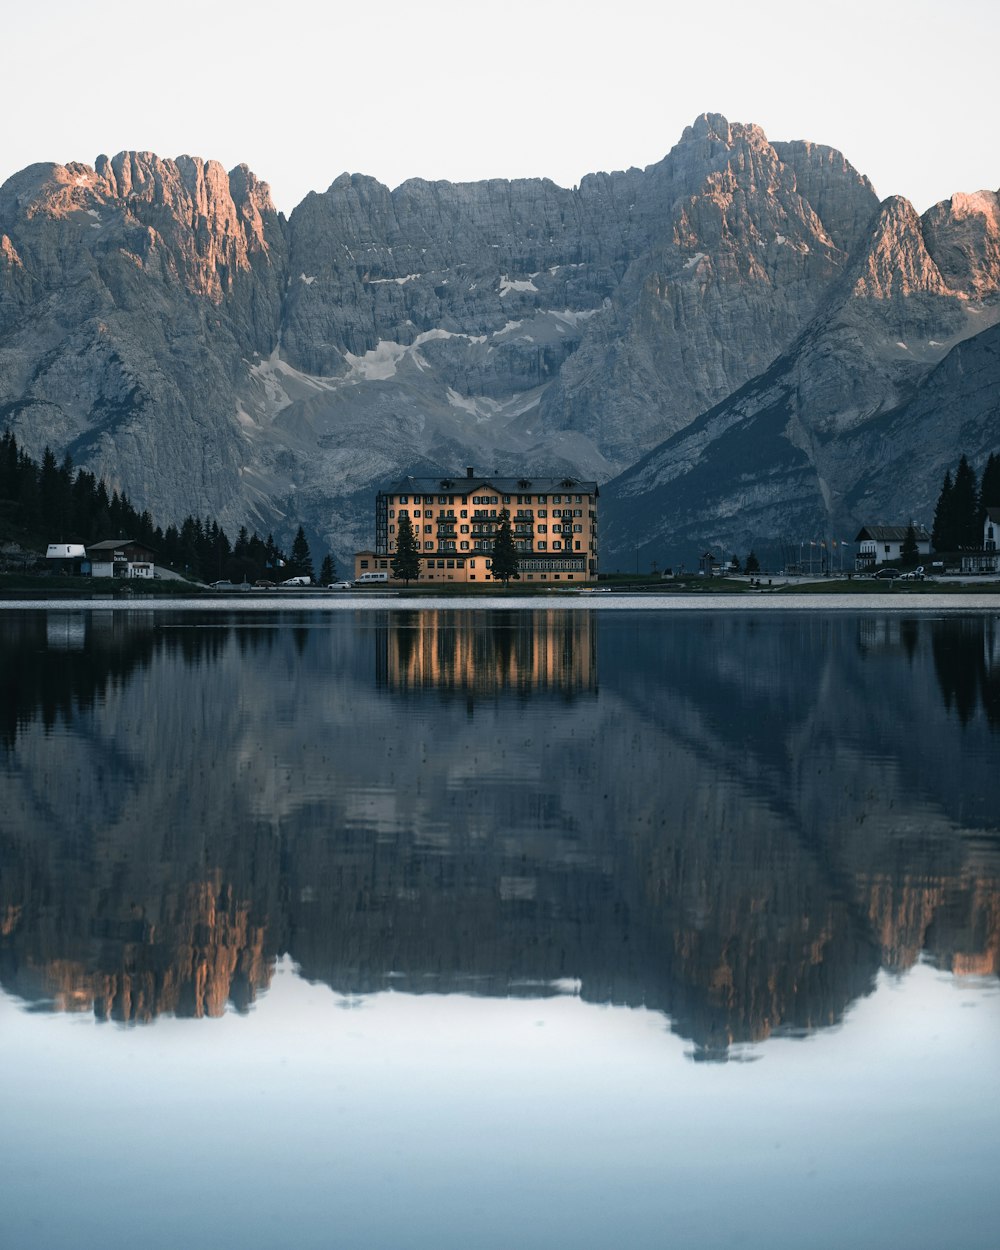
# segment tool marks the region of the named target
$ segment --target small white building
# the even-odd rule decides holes
[[[865,572],[882,564],[900,560],[909,525],[872,525],[861,528],[855,540],[859,547],[855,559],[855,569],[859,572]],[[929,557],[931,550],[931,536],[923,525],[913,525],[919,557]]]

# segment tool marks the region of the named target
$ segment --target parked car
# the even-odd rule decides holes
[[[366,572],[361,574],[355,581],[354,585],[363,585],[380,582],[388,582],[388,572],[382,571],[375,572]]]
[[[348,581],[339,581],[328,584],[326,588],[329,590],[348,590],[352,589],[352,583]]]
[[[312,580],[310,576],[306,575],[300,575],[289,578],[281,583],[281,588],[296,588],[307,587],[312,584]]]
[[[901,577],[900,570],[893,568],[879,568],[874,575],[874,579],[889,580],[893,580]]]

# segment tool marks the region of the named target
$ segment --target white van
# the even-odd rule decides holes
[[[389,578],[388,571],[375,571],[373,572],[363,572],[355,581],[355,585],[363,585],[372,583],[387,582]]]
[[[312,584],[311,576],[305,575],[294,576],[280,583],[282,588],[289,588],[306,587]]]

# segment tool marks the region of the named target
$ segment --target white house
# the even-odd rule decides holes
[[[982,551],[966,553],[962,558],[962,571],[977,573],[1000,573],[1000,511],[1000,507],[987,507],[984,521]]]
[[[903,546],[909,529],[909,525],[873,525],[862,527],[855,540],[859,547],[855,559],[855,569],[859,572],[865,572],[881,564],[901,559]],[[918,557],[930,556],[931,546],[931,536],[923,525],[914,525]]]

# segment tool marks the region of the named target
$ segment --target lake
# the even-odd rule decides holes
[[[382,1248],[638,1247],[995,1250],[1000,1206],[1000,619],[996,610],[878,603],[789,608],[773,597],[727,610],[700,601],[591,604],[571,598],[491,607],[348,599],[337,605],[0,609],[0,1166],[5,1245],[30,1250],[101,1247]]]

